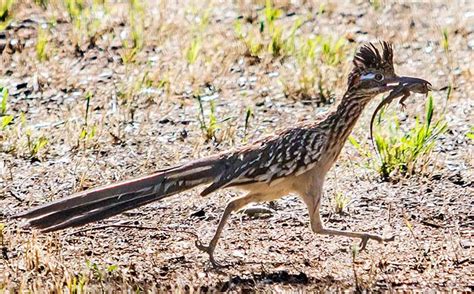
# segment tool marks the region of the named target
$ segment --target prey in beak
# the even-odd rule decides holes
[[[422,79],[411,77],[395,77],[386,82],[388,83],[385,85],[392,88],[392,89],[388,96],[384,98],[376,108],[371,118],[370,125],[370,139],[375,150],[380,159],[380,155],[377,150],[373,137],[373,123],[377,114],[384,106],[389,104],[395,99],[401,97],[399,103],[402,107],[402,109],[405,109],[404,101],[413,93],[417,93],[426,94],[432,90],[432,85],[427,81]]]

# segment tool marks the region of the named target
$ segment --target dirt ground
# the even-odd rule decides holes
[[[60,2],[50,1],[45,8],[31,0],[14,2],[7,19],[8,24],[0,33],[0,86],[9,89],[8,107],[1,118],[11,114],[13,121],[0,129],[0,246],[0,291],[51,291],[75,293],[79,291],[144,290],[185,292],[262,291],[288,292],[354,290],[449,290],[474,291],[474,208],[474,141],[465,135],[473,128],[474,5],[469,1],[419,1],[415,2],[369,1],[276,1],[273,6],[281,10],[273,25],[283,30],[283,38],[290,39],[295,22],[301,21],[294,34],[297,45],[317,36],[344,43],[334,54],[339,60],[316,58],[306,76],[295,55],[266,50],[271,39],[259,31],[265,17],[265,1],[201,1],[123,2],[97,1],[81,7],[77,17]],[[444,116],[450,130],[437,141],[429,166],[414,176],[382,181],[375,170],[367,167],[372,163],[348,143],[327,179],[322,211],[327,227],[397,236],[394,242],[384,244],[370,243],[364,252],[353,252],[354,239],[314,235],[308,225],[308,213],[300,200],[292,194],[274,203],[258,204],[270,209],[272,213],[255,215],[237,213],[232,216],[219,243],[215,257],[225,265],[214,270],[207,257],[193,246],[197,236],[206,243],[211,237],[227,201],[240,192],[232,190],[219,191],[207,197],[198,197],[198,188],[86,227],[48,234],[30,231],[10,216],[28,208],[88,188],[152,172],[163,167],[237,147],[300,121],[311,121],[337,104],[345,89],[352,56],[360,43],[381,40],[393,41],[397,73],[429,79],[437,90],[433,92],[438,117]],[[402,123],[411,123],[424,112],[424,96],[411,96],[404,115],[396,104],[389,109],[404,117]],[[369,151],[368,122],[376,103],[370,105],[352,133]],[[350,200],[341,213],[335,213],[334,196],[342,194]],[[252,44],[257,40],[266,47],[257,54],[252,54]],[[201,99],[206,130],[201,129],[198,95]],[[314,81],[307,87],[302,76]],[[454,86],[447,101],[448,85]],[[239,36],[239,30],[245,30],[247,38]]]

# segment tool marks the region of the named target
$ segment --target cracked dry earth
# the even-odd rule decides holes
[[[26,1],[16,8],[15,19],[2,36],[1,84],[9,89],[9,112],[15,116],[15,125],[0,134],[0,223],[4,226],[1,237],[0,290],[69,291],[82,283],[86,291],[129,290],[134,289],[185,292],[246,291],[381,290],[474,290],[473,229],[473,164],[474,144],[465,135],[473,124],[474,94],[472,65],[474,43],[473,8],[469,1],[387,4],[376,10],[366,2],[328,4],[328,11],[307,20],[297,33],[302,36],[340,32],[348,47],[340,64],[325,71],[327,85],[334,93],[336,104],[344,89],[351,56],[358,44],[368,40],[387,39],[395,44],[396,69],[400,73],[425,78],[442,91],[432,92],[439,110],[446,101],[446,87],[450,81],[455,85],[445,112],[449,130],[436,144],[431,163],[423,173],[387,182],[381,181],[374,170],[365,168],[368,162],[348,143],[338,162],[328,176],[322,210],[326,226],[395,236],[395,241],[385,244],[369,243],[366,251],[354,253],[352,249],[356,241],[340,237],[318,236],[310,231],[306,208],[297,197],[290,195],[276,202],[262,205],[271,209],[271,213],[261,214],[237,213],[232,216],[218,244],[216,258],[226,266],[212,269],[206,255],[195,249],[196,234],[205,242],[210,240],[226,202],[239,193],[233,190],[219,191],[207,197],[198,197],[198,190],[192,190],[83,228],[48,234],[40,234],[25,228],[10,216],[29,207],[91,187],[152,172],[166,166],[236,147],[302,120],[311,120],[334,105],[324,105],[316,98],[303,99],[285,96],[280,81],[296,73],[291,59],[249,58],[235,34],[233,24],[239,15],[258,16],[263,5],[253,2],[244,7],[236,4],[209,3],[209,21],[201,53],[207,60],[188,67],[182,53],[192,33],[176,24],[193,24],[182,5],[167,4],[148,10],[165,29],[158,31],[151,21],[147,27],[147,41],[134,64],[122,64],[120,43],[112,39],[126,29],[122,19],[128,14],[118,12],[115,18],[105,20],[104,37],[93,44],[82,43],[74,48],[69,39],[70,21],[60,18],[51,34],[55,55],[45,62],[36,61],[34,45],[38,26],[48,20],[51,12]],[[215,103],[217,115],[223,120],[217,140],[206,141],[200,129],[198,105],[192,95],[197,89]],[[277,22],[290,29],[295,16],[316,14],[318,5],[282,3],[279,7],[286,13]],[[151,87],[140,91],[131,89],[145,72],[157,80],[166,75],[170,81],[168,90]],[[96,135],[86,142],[79,140],[86,110],[84,95],[92,93],[88,123],[96,126]],[[365,112],[352,134],[369,148],[367,129],[374,102]],[[49,142],[35,157],[30,157],[24,133],[28,128],[32,137],[45,136]],[[409,123],[423,111],[424,97],[414,96],[407,101],[407,112],[402,123]],[[352,199],[342,214],[334,213],[334,197],[338,192]],[[448,26],[450,34],[450,55],[446,55],[441,46],[441,30]],[[244,123],[247,107],[252,107],[254,114],[246,128]],[[125,101],[121,98],[128,90],[134,93]]]

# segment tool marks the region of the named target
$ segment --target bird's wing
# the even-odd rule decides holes
[[[303,126],[287,130],[276,136],[270,137],[255,143],[250,146],[226,155],[226,160],[221,160],[221,171],[211,184],[202,191],[201,195],[206,195],[220,188],[231,186],[260,182],[266,182],[269,184],[276,179],[290,175],[298,175],[303,173],[314,166],[324,140],[320,140],[323,136],[319,131]]]

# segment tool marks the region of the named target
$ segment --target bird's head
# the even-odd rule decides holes
[[[411,77],[397,76],[394,70],[393,61],[393,50],[391,45],[385,41],[380,43],[379,49],[374,44],[370,43],[361,47],[356,54],[353,61],[354,66],[348,78],[348,92],[356,93],[358,97],[372,98],[379,94],[392,90],[402,85],[413,88],[414,84],[429,88],[431,84],[425,80]]]

